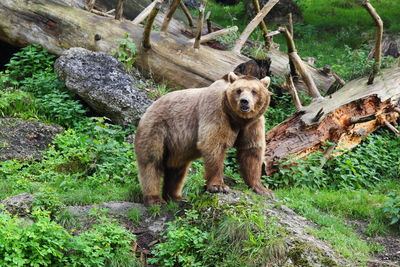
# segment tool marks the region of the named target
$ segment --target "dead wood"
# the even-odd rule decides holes
[[[121,20],[123,17],[123,6],[124,0],[119,0],[115,15],[115,19],[117,20]]]
[[[142,47],[146,49],[150,49],[151,48],[150,39],[150,34],[152,30],[153,25],[155,18],[157,15],[161,7],[162,0],[159,0],[154,6],[149,15],[145,25],[143,34],[142,43]]]
[[[367,77],[348,82],[343,88],[323,100],[313,102],[308,106],[304,107],[289,118],[268,132],[266,136],[265,165],[265,172],[270,175],[277,170],[276,165],[280,159],[285,159],[290,155],[305,156],[312,152],[321,150],[326,141],[334,142],[342,148],[353,148],[361,142],[362,138],[381,127],[385,125],[389,127],[394,126],[385,122],[396,121],[399,117],[398,106],[400,98],[400,67],[396,67],[389,69],[384,69],[375,79],[374,84],[367,86]]]
[[[118,43],[114,39],[123,38],[126,32],[131,36],[137,47],[141,47],[144,28],[140,25],[135,25],[130,21],[126,20],[116,21],[108,13],[106,17],[87,12],[83,3],[78,5],[60,0],[37,0],[33,1],[25,0],[5,0],[0,2],[0,39],[14,46],[23,47],[30,43],[38,43],[53,54],[60,55],[67,49],[78,46],[94,51],[110,53],[118,49]],[[198,54],[193,54],[193,43],[186,37],[182,35],[182,30],[187,32],[187,28],[176,20],[172,19],[168,28],[168,37],[161,36],[160,32],[154,31],[150,32],[151,42],[151,49],[138,49],[138,58],[135,64],[144,74],[150,75],[155,79],[164,81],[172,88],[205,87],[236,68],[237,66],[250,60],[248,57],[228,51],[223,51],[204,46],[200,49]],[[285,75],[288,68],[288,62],[286,54],[277,50],[272,50],[267,53],[272,62],[271,67],[272,75]],[[306,66],[320,88],[325,91],[329,89],[334,81],[333,77],[328,76],[314,68]],[[161,27],[164,16],[160,11],[153,24]],[[295,85],[298,90],[306,90],[303,81],[295,81]],[[202,31],[207,32],[206,28]]]
[[[199,8],[199,14],[198,19],[197,28],[194,45],[193,48],[194,46],[195,53],[197,53],[199,48],[200,48],[200,41],[202,33],[204,16],[204,13],[207,2],[207,0],[203,0],[202,3]]]
[[[205,19],[206,20],[208,33],[212,33],[213,32],[210,18],[211,12],[212,11],[208,11],[206,16]]]
[[[200,44],[203,43],[205,43],[215,39],[217,37],[228,34],[233,32],[237,32],[238,31],[238,27],[236,26],[234,26],[232,27],[213,32],[206,35],[202,36],[200,40]],[[190,39],[190,42],[195,42],[195,41],[194,37],[193,39]]]
[[[288,30],[292,37],[292,38],[294,37],[293,22],[292,17],[292,13],[289,13],[288,16]]]
[[[271,47],[271,36],[268,35],[269,32],[264,21],[265,20],[261,20],[260,24],[259,24],[262,31],[263,31],[263,35],[265,43],[266,48],[269,50]],[[257,0],[253,0],[253,4],[257,15],[260,11],[260,8],[259,1]]]
[[[180,3],[180,0],[174,0],[171,5],[169,10],[164,19],[164,21],[161,27],[161,32],[166,33],[167,31],[168,26],[172,18],[172,17]]]
[[[181,0],[180,3],[180,5],[188,20],[188,23],[190,27],[193,27],[194,25],[194,23],[191,15],[188,9],[184,3],[183,0]]]
[[[295,108],[296,106],[296,111],[300,111],[302,109],[302,105],[300,99],[299,99],[297,91],[293,82],[292,76],[290,74],[286,76],[286,81],[288,90],[291,95],[294,102]]]
[[[87,9],[90,13],[94,7],[96,0],[89,0],[87,4]]]
[[[379,71],[380,70],[382,46],[383,26],[383,22],[372,5],[370,4],[369,0],[364,0],[362,4],[366,9],[374,20],[376,24],[377,28],[376,30],[375,55],[375,61],[373,67],[372,73],[370,75],[367,83],[372,84],[376,75]]]
[[[234,53],[238,53],[239,54],[246,41],[250,35],[258,25],[264,18],[268,13],[279,1],[280,0],[269,0],[265,5],[255,17],[246,27],[245,29],[239,37],[234,46],[232,50]]]
[[[147,18],[147,17],[150,13],[153,8],[158,1],[159,0],[155,0],[148,6],[137,16],[135,18],[132,22],[133,24],[138,25]]]
[[[284,35],[287,42],[288,50],[289,57],[295,68],[300,74],[301,75],[309,90],[309,93],[314,100],[319,100],[323,99],[317,87],[316,86],[314,81],[309,73],[305,67],[303,62],[297,53],[293,39],[286,27],[280,27],[279,30]],[[293,75],[294,69],[291,72],[293,77]]]

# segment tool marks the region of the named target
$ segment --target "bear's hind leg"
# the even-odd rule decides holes
[[[167,203],[160,197],[160,182],[163,170],[160,166],[162,164],[157,164],[153,162],[149,162],[143,165],[138,162],[139,172],[139,178],[142,189],[144,204],[147,206],[152,205],[163,204]]]
[[[185,199],[181,196],[182,189],[184,185],[185,180],[190,164],[190,162],[185,165],[181,167],[166,167],[164,173],[163,199],[166,200],[170,199],[174,201],[180,201]]]

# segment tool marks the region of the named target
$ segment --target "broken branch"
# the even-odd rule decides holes
[[[394,133],[399,137],[400,137],[400,133],[399,130],[398,130],[389,122],[385,120],[384,122],[385,126],[389,128],[389,130],[390,130]]]
[[[159,0],[155,0],[140,13],[132,22],[134,25],[138,25],[143,21],[144,21],[151,11],[158,1]]]
[[[287,86],[288,90],[291,95],[294,102],[295,108],[296,106],[296,111],[298,111],[302,109],[302,105],[298,96],[298,94],[293,82],[292,76],[290,74],[286,76]]]
[[[171,19],[177,8],[180,3],[180,0],[174,0],[171,5],[169,10],[164,19],[164,21],[161,27],[161,31],[162,33],[166,33],[168,28],[169,22],[170,24]]]
[[[93,10],[95,3],[96,0],[89,0],[89,2],[88,2],[86,7],[89,12],[91,12]]]
[[[235,53],[239,54],[246,41],[250,35],[258,25],[264,18],[275,5],[275,4],[279,2],[279,0],[269,0],[261,10],[253,19],[247,26],[240,36],[239,37],[235,45],[232,50]]]
[[[207,3],[207,0],[203,0],[201,5],[199,8],[199,14],[197,26],[197,30],[195,39],[194,46],[195,52],[197,52],[200,47],[200,41],[202,32],[204,16],[205,7]]]
[[[236,26],[232,26],[234,27],[218,30],[220,31],[213,32],[208,34],[201,37],[200,42],[201,43],[205,43],[214,39],[219,36],[225,35],[230,33],[238,31],[238,27]],[[190,38],[190,42],[194,43],[195,42],[195,38],[191,39]]]
[[[210,19],[211,11],[208,11],[205,19],[207,24],[208,33],[212,33],[211,21]]]
[[[116,11],[115,18],[117,20],[121,20],[123,16],[123,4],[124,0],[119,0],[118,6]]]
[[[299,71],[299,72],[308,88],[310,94],[313,99],[313,100],[322,99],[323,99],[310,74],[306,69],[303,62],[297,53],[295,45],[291,35],[287,29],[286,27],[280,27],[279,30],[284,36],[287,42],[288,50],[289,57],[293,63],[294,67],[295,70]]]
[[[270,36],[268,36],[269,31],[268,30],[264,21],[265,20],[261,20],[260,25],[261,30],[263,31],[263,35],[266,47],[268,48],[268,51],[271,47],[271,40]],[[260,12],[260,8],[259,1],[257,0],[253,0],[253,3],[256,13],[258,13]]]
[[[292,13],[289,13],[288,16],[288,29],[292,37],[293,37],[294,33],[293,26]]]
[[[152,9],[149,15],[144,28],[142,43],[143,48],[148,49],[152,48],[151,47],[150,40],[150,35],[155,18],[161,8],[161,5],[163,0],[157,0],[157,2]]]
[[[375,61],[373,67],[372,73],[370,75],[367,83],[368,85],[372,84],[376,75],[379,71],[380,70],[381,54],[382,50],[381,46],[383,33],[383,22],[372,5],[370,4],[369,0],[363,0],[362,4],[374,20],[376,24],[377,28],[376,32],[375,53]]]
[[[180,5],[188,20],[188,23],[190,27],[193,27],[194,25],[194,23],[190,13],[183,1],[184,0],[181,0],[180,3]]]

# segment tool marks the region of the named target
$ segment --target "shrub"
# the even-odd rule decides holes
[[[16,53],[11,59],[9,63],[5,65],[7,67],[5,73],[8,76],[10,84],[16,86],[20,84],[20,81],[26,78],[31,77],[37,72],[42,71],[50,72],[53,70],[53,66],[55,58],[55,56],[50,54],[38,44],[33,44],[21,49],[21,51]]]
[[[396,194],[395,192],[392,192],[388,194],[388,201],[384,204],[383,209],[383,210],[386,214],[391,220],[390,224],[395,226],[395,224],[399,225],[399,231],[400,229],[400,194]]]
[[[65,265],[84,266],[125,265],[133,266],[138,265],[136,260],[132,255],[132,249],[130,244],[135,241],[135,236],[120,226],[103,216],[99,219],[98,224],[94,225],[90,231],[85,232],[78,236],[72,236],[61,226],[50,220],[48,212],[37,209],[30,214],[36,220],[31,224],[12,216],[6,211],[4,207],[0,207],[0,223],[1,221],[0,233],[0,266],[61,266]]]

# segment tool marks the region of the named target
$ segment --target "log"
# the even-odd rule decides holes
[[[259,24],[262,31],[263,31],[263,35],[265,43],[265,45],[269,51],[270,47],[271,49],[271,36],[268,35],[269,32],[263,19]],[[260,8],[259,1],[257,0],[253,0],[253,5],[255,9],[256,13],[256,14],[260,12]]]
[[[343,88],[323,100],[313,102],[308,106],[304,107],[279,125],[267,132],[266,139],[266,145],[264,165],[266,174],[271,175],[276,171],[279,160],[288,158],[289,154],[303,157],[315,151],[321,151],[326,141],[341,144],[341,148],[351,149],[361,142],[363,137],[385,125],[394,129],[386,122],[398,119],[400,115],[398,107],[400,98],[400,66],[382,70],[372,85],[367,85],[368,76],[366,77],[348,82]]]
[[[125,33],[129,33],[137,47],[140,48],[143,34],[143,27],[139,25],[133,25],[131,21],[127,20],[118,21],[108,17],[103,17],[89,12],[81,8],[76,8],[62,0],[37,0],[33,1],[25,0],[2,0],[0,4],[0,39],[5,42],[18,47],[22,47],[32,43],[38,43],[53,54],[61,55],[63,51],[72,47],[82,47],[94,51],[111,53],[119,47],[115,39],[124,37]],[[223,51],[204,46],[200,49],[198,54],[194,54],[191,43],[187,37],[178,34],[186,27],[173,19],[168,28],[168,37],[162,37],[158,31],[151,31],[151,50],[138,49],[139,56],[134,65],[146,74],[151,75],[156,79],[164,81],[171,87],[186,88],[207,86],[236,68],[240,64],[250,61],[248,57],[228,51]],[[272,50],[267,53],[272,60],[271,69],[273,75],[282,75],[286,73],[288,62],[287,57],[283,52]],[[326,92],[335,80],[314,68],[309,68],[317,84]],[[156,18],[155,25],[161,25],[164,17],[160,14]],[[304,84],[300,81],[295,83],[297,89],[302,90]]]

